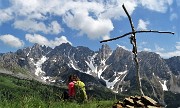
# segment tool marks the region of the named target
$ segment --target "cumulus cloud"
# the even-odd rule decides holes
[[[0,40],[6,44],[11,46],[12,47],[18,48],[23,46],[24,44],[24,42],[18,38],[12,35],[8,34],[6,35],[2,35],[0,36]]]
[[[144,41],[140,43],[140,45],[144,45],[148,44],[148,43]]]
[[[74,11],[67,13],[65,17],[64,16],[64,20],[69,27],[80,31],[83,34],[87,34],[88,37],[92,39],[96,39],[102,37],[103,37],[108,34],[110,34],[108,33],[114,29],[112,28],[114,28],[112,23],[111,20],[107,19],[98,19],[96,20],[89,16],[88,17],[88,12],[83,10],[78,10]]]
[[[80,32],[80,34],[86,34],[89,38],[93,39],[104,38],[104,36],[109,36],[110,32],[112,31],[114,27],[112,23],[113,18],[114,20],[119,19],[118,20],[122,18],[127,17],[123,9],[122,8],[122,4],[124,3],[130,15],[132,14],[138,5],[140,5],[147,8],[148,9],[153,10],[159,12],[166,12],[168,6],[172,4],[173,0],[138,0],[107,0],[103,1],[99,0],[91,0],[91,3],[87,0],[27,0],[11,0],[11,6],[6,8],[7,9],[0,10],[0,14],[2,14],[0,20],[0,22],[5,22],[11,20],[15,21],[13,27],[19,29],[27,31],[32,33],[41,32],[45,33],[46,34],[57,34],[63,31],[63,30],[60,25],[57,21],[52,21],[51,17],[57,16],[55,17],[59,17],[63,19],[63,24],[66,24],[70,29],[74,29]],[[47,22],[52,22],[48,25]],[[47,18],[51,18],[47,20]]]
[[[104,40],[110,39],[111,38],[107,35],[106,35],[101,38]]]
[[[117,46],[129,51],[131,51],[131,49],[129,49],[125,46],[124,46],[117,44]]]
[[[146,42],[142,42],[138,44],[138,51],[143,51],[154,52],[158,54],[162,57],[165,58],[169,58],[175,56],[180,56],[180,42],[177,42],[175,46],[176,50],[168,52],[163,48],[156,44],[155,45],[155,49],[151,49],[147,47],[143,46],[149,44]]]
[[[149,48],[143,48],[143,51],[147,51],[150,52],[153,51]]]
[[[65,36],[62,36],[58,38],[57,36],[54,40],[49,40],[45,37],[41,35],[37,34],[32,35],[30,34],[26,34],[25,39],[26,37],[26,40],[32,43],[39,43],[37,44],[48,46],[54,48],[54,47],[59,45],[63,43],[70,43],[71,44],[71,42],[69,42]]]
[[[141,19],[138,21],[138,25],[137,29],[142,30],[147,30],[147,26],[150,24],[149,21],[145,21]]]
[[[175,48],[176,46],[176,49],[180,51],[180,42],[177,42]]]
[[[147,52],[153,51],[149,48],[147,48],[148,44],[148,42],[143,41],[136,44],[138,44],[137,47],[138,45],[137,49],[138,47],[138,51],[149,51]]]
[[[53,21],[47,26],[43,23],[45,22],[38,22],[34,20],[18,20],[20,21],[15,21],[14,24],[14,28],[21,29],[25,31],[34,32],[32,33],[37,32],[42,32],[46,34],[58,34],[63,30],[60,25],[59,25],[57,21]]]
[[[12,0],[10,1],[12,5],[12,7],[10,7],[15,14],[19,16],[25,16],[27,17],[28,15],[32,15],[31,14],[40,12],[41,14],[42,10],[41,10],[44,6],[43,7],[44,3],[43,4],[42,0],[30,0],[26,1],[22,0]]]
[[[151,10],[164,13],[167,11],[169,5],[170,6],[173,2],[173,0],[139,0],[139,3],[144,7]]]
[[[180,56],[180,42],[177,42],[175,46],[176,50],[175,51],[167,52],[158,51],[155,53],[157,53],[161,55],[161,57],[165,58],[169,58],[175,56]],[[163,49],[163,51],[164,51],[164,50]]]
[[[172,13],[170,16],[170,21],[172,21],[176,19],[178,19],[178,15],[176,13]]]
[[[12,13],[8,10],[0,10],[0,17],[1,15],[0,20],[0,25],[5,22],[9,21],[9,20],[13,19]]]
[[[156,52],[160,52],[165,51],[165,49],[156,44],[155,46],[155,50]]]
[[[180,51],[179,50],[175,50],[177,51],[162,53],[164,52],[155,52],[158,54],[162,57],[165,58],[169,58],[175,56],[180,56]]]
[[[125,17],[127,17],[122,7],[123,3],[125,5],[126,9],[127,9],[129,14],[131,15],[137,6],[137,2],[133,0],[111,0],[113,1],[109,1],[107,5],[105,7],[105,11],[100,14],[101,19],[102,18],[115,19],[119,19]]]

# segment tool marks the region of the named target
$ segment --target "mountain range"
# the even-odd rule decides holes
[[[53,48],[48,47],[37,44],[35,44],[31,47],[20,49],[15,52],[11,52],[0,54],[0,72],[14,75],[20,78],[34,79],[48,84],[54,84],[60,86],[66,84],[68,76],[71,74],[77,74],[83,82],[84,81],[87,87],[96,86],[102,86],[106,87],[110,89],[116,93],[133,94],[137,92],[136,73],[136,66],[134,61],[132,52],[124,49],[122,47],[118,47],[113,51],[107,44],[103,44],[101,48],[97,51],[93,51],[87,47],[80,46],[74,47],[68,43],[64,43],[60,45]],[[159,55],[153,52],[142,51],[138,53],[140,76],[144,93],[147,95],[152,96],[160,102],[164,103],[164,91],[169,91],[173,93],[180,93],[180,66],[179,68],[180,60],[180,56],[173,57],[166,59],[163,58]]]

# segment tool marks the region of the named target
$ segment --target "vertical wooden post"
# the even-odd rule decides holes
[[[141,95],[145,95],[144,94],[142,90],[141,79],[140,79],[139,64],[137,54],[137,50],[136,35],[136,30],[135,29],[131,18],[124,5],[124,3],[122,6],[126,14],[127,15],[131,26],[132,32],[130,39],[130,41],[133,46],[133,47],[132,51],[134,56],[134,60],[136,64],[136,75],[137,87],[139,88],[137,88],[141,94]]]

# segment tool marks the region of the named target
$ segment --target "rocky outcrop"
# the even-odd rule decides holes
[[[122,101],[119,101],[115,103],[114,104],[112,108],[132,108],[136,107],[147,108],[159,108],[164,107],[157,102],[151,98],[147,96],[131,96],[126,98]]]
[[[176,57],[172,57],[168,59],[165,59],[165,60],[168,65],[170,69],[173,73],[175,75],[180,75],[180,65],[179,67],[180,61],[180,56],[174,56]]]

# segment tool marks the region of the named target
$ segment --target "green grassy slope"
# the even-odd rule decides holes
[[[107,90],[103,91],[100,88],[96,87],[92,89],[94,90],[87,90],[88,96],[89,96],[89,100],[87,103],[83,104],[78,104],[75,102],[64,102],[61,98],[63,91],[67,90],[66,87],[55,87],[57,86],[43,84],[39,82],[32,80],[19,79],[15,77],[13,77],[9,75],[4,74],[0,74],[0,108],[6,108],[4,107],[13,108],[41,108],[73,108],[84,108],[88,106],[88,108],[97,108],[95,107],[102,108],[111,107],[114,101],[114,94],[111,92]]]

